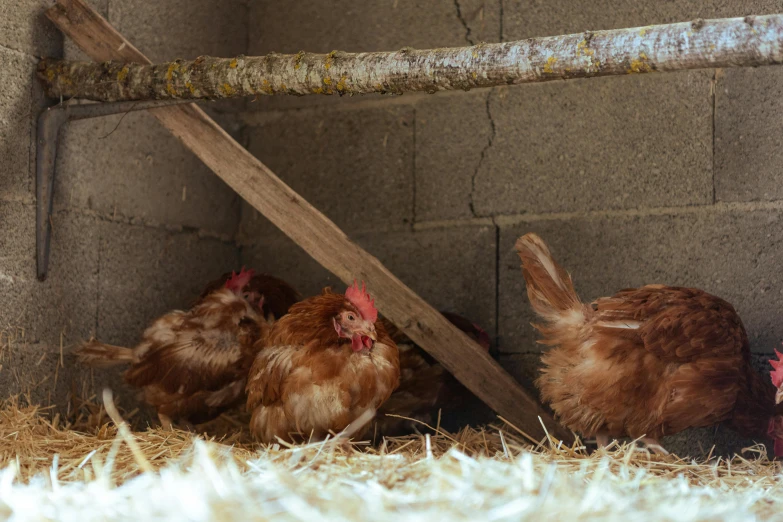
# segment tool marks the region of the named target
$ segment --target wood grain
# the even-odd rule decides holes
[[[212,170],[250,204],[265,216],[318,262],[347,284],[356,279],[365,280],[379,310],[413,340],[436,358],[466,386],[496,412],[530,435],[538,439],[544,436],[539,416],[550,434],[569,443],[574,436],[558,424],[495,360],[390,272],[374,257],[351,241],[337,226],[284,183],[268,168],[233,139],[197,106],[190,104],[150,110],[157,119]],[[129,62],[150,63],[148,59],[90,7],[81,0],[58,0],[57,4],[47,11],[48,18],[89,56],[97,61],[118,60]]]

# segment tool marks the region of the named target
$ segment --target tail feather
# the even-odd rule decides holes
[[[574,289],[570,275],[555,262],[547,246],[537,234],[529,233],[517,240],[515,247],[522,262],[522,270],[527,286],[527,293],[532,306],[538,314],[549,322],[557,322],[568,317],[571,313],[576,312],[582,314],[583,306]]]
[[[86,366],[101,368],[114,366],[126,363],[134,362],[135,358],[133,350],[129,348],[111,345],[99,342],[96,340],[91,340],[86,342],[74,352],[80,363]]]

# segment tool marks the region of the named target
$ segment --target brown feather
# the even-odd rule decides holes
[[[84,364],[105,366],[121,362],[130,363],[123,379],[132,386],[142,389],[144,400],[156,409],[158,414],[192,423],[204,422],[241,403],[244,398],[244,389],[248,372],[257,350],[261,348],[269,326],[247,301],[226,288],[221,288],[208,294],[188,311],[172,311],[155,320],[143,333],[142,342],[132,349],[114,347],[91,341],[76,352]]]
[[[253,275],[246,287],[247,291],[255,293],[264,297],[262,312],[265,318],[271,313],[276,320],[285,315],[291,306],[302,299],[301,294],[284,280],[264,273]],[[194,305],[214,291],[224,287],[226,283],[232,276],[232,272],[227,272],[217,279],[209,283],[199,297]]]
[[[74,352],[80,364],[87,366],[99,368],[104,368],[133,362],[135,358],[133,350],[129,348],[111,345],[99,342],[96,340],[92,339],[83,344]]]
[[[349,341],[338,337],[333,325],[333,319],[343,311],[359,312],[344,296],[327,292],[294,304],[287,314],[273,325],[265,346],[260,350],[253,363],[247,383],[247,408],[252,412],[251,431],[263,442],[273,442],[277,439],[292,440],[302,437],[323,438],[327,433],[341,431],[368,409],[377,409],[389,396],[399,383],[399,359],[396,345],[389,336],[380,321],[375,323],[377,341],[369,351],[354,352]]]
[[[746,435],[761,436],[772,413],[774,388],[751,368],[748,340],[740,318],[729,303],[698,289],[652,285],[621,291],[611,297],[598,299],[590,306],[582,305],[574,291],[570,278],[556,263],[541,239],[529,233],[517,242],[531,304],[545,322],[538,328],[544,338],[542,342],[553,347],[542,356],[543,370],[536,382],[542,395],[564,425],[589,437],[600,433],[615,437],[659,437],[673,434],[688,428],[708,426],[726,421]]]

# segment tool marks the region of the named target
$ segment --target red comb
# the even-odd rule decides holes
[[[782,354],[776,350],[775,351],[778,360],[772,359],[769,361],[774,370],[770,372],[771,379],[774,386],[778,389],[783,383],[783,354]]]
[[[354,284],[347,289],[344,296],[357,308],[363,319],[374,323],[377,319],[377,310],[374,305],[374,301],[367,293],[364,281],[360,290],[358,283],[354,279]]]
[[[244,265],[238,274],[233,271],[231,277],[226,282],[225,286],[235,292],[238,293],[248,284],[256,272],[252,269],[246,271]]]

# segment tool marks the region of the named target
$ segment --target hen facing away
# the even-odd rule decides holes
[[[286,441],[323,438],[330,432],[339,432],[366,413],[377,409],[399,384],[399,360],[397,347],[377,318],[377,311],[365,288],[354,283],[344,294],[336,294],[327,289],[320,295],[306,299],[292,306],[287,314],[273,325],[265,346],[259,352],[252,366],[247,385],[247,408],[252,413],[250,429],[259,440],[265,443],[275,442],[279,438]]]
[[[436,428],[440,417],[442,427],[450,431],[456,430],[460,420],[465,420],[467,415],[484,409],[482,402],[478,399],[430,355],[412,341],[400,330],[384,317],[381,321],[398,347],[400,356],[400,385],[381,407],[375,420],[372,432],[376,438],[400,436],[425,431],[425,424]],[[454,313],[441,312],[449,321],[465,333],[487,352],[490,348],[490,339],[486,332],[479,326],[467,319]]]
[[[260,274],[252,273],[249,281],[243,289],[243,296],[252,303],[259,303],[258,309],[267,321],[272,322],[286,314],[291,306],[302,299],[301,294],[288,283],[281,279],[268,274]],[[210,293],[223,287],[234,276],[233,272],[227,272],[217,279],[209,283],[198,298],[197,302],[207,297]]]
[[[582,303],[575,292],[569,274],[555,262],[544,242],[534,234],[527,234],[516,242],[531,305],[543,323],[536,326],[543,336],[542,343],[552,347],[542,356],[543,370],[536,383],[544,401],[549,404],[563,425],[587,437],[595,436],[600,446],[612,438],[629,437],[640,438],[654,451],[665,452],[658,442],[661,437],[694,427],[704,427],[723,422],[744,435],[760,440],[770,435],[775,439],[776,453],[783,448],[778,442],[783,436],[783,418],[775,415],[775,385],[755,372],[751,366],[748,338],[740,318],[728,302],[698,289],[655,285],[623,290],[612,296],[598,299],[590,305]]]
[[[142,399],[155,408],[163,426],[171,426],[171,421],[198,424],[211,420],[223,412],[242,403],[247,375],[257,350],[261,347],[270,326],[258,312],[264,305],[265,298],[250,291],[248,286],[254,275],[253,270],[243,270],[238,274],[233,274],[219,287],[209,292],[187,311],[172,311],[155,320],[143,333],[142,340],[135,348],[114,346],[91,340],[77,350],[76,355],[82,364],[95,367],[106,367],[124,364],[131,365],[124,373],[125,383],[142,390]]]

